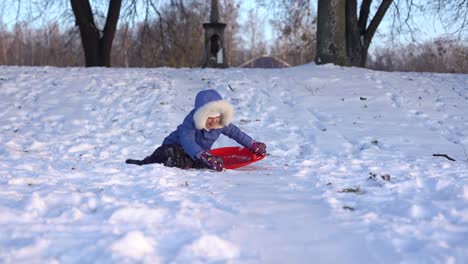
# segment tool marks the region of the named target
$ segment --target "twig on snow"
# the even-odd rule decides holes
[[[350,193],[362,194],[366,193],[362,190],[361,190],[360,186],[356,186],[356,187],[345,188],[337,192],[342,193]]]
[[[433,154],[433,156],[440,157],[444,157],[449,160],[452,161],[456,161],[456,160],[450,157],[446,154]]]

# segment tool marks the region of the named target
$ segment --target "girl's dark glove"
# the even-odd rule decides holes
[[[140,166],[143,165],[143,161],[139,160],[132,159],[128,159],[125,161],[127,164],[131,164],[140,165]]]
[[[266,146],[265,144],[261,142],[253,141],[253,142],[250,148],[252,152],[253,152],[258,155],[266,155]]]
[[[204,162],[209,168],[214,170],[217,171],[222,171],[223,169],[223,161],[221,157],[212,155],[212,154],[206,151],[203,151],[196,155],[196,157]]]

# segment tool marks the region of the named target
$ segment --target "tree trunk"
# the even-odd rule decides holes
[[[346,43],[346,0],[319,0],[318,3],[317,30],[317,54],[315,59],[317,64],[333,63],[339,65],[345,66],[349,65],[349,60],[347,56]]]
[[[5,33],[7,32],[2,29],[0,29],[2,31],[0,35],[0,55],[1,53],[0,63],[4,65],[8,65],[8,52],[7,54],[8,49],[7,34]]]
[[[107,17],[104,30],[100,31],[95,24],[89,0],[71,0],[71,4],[76,21],[79,28],[85,57],[85,61],[86,67],[102,66],[103,67],[110,67],[110,56],[112,44],[114,38],[121,7],[122,0],[110,0]]]
[[[374,35],[385,14],[393,0],[382,0],[376,13],[368,25],[369,16],[372,0],[362,0],[359,15],[357,17],[357,0],[318,0],[317,35],[317,51],[316,64],[332,63],[340,65],[349,66],[365,67],[367,59],[368,50]]]
[[[361,6],[358,19],[357,14],[357,0],[347,0],[346,9],[346,39],[347,53],[351,66],[365,67],[367,59],[368,50],[374,35],[385,14],[393,0],[383,0],[378,9],[375,15],[367,27],[372,0],[362,0]]]
[[[350,65],[351,66],[363,67],[362,64],[362,58],[363,50],[360,31],[357,14],[357,0],[347,0],[346,7],[346,37],[347,55],[349,59]],[[361,6],[363,8],[365,0],[364,0]]]
[[[367,23],[368,15],[369,10],[362,10],[363,8],[361,5],[361,12],[359,20],[359,27],[361,34],[361,38],[363,39],[362,43],[361,58],[361,63],[360,67],[365,67],[367,59],[368,51],[369,47],[378,27],[383,19],[384,16],[393,1],[394,0],[383,0],[368,27],[366,29],[366,23],[360,21],[362,20],[363,12],[367,12],[367,15],[365,16],[365,20]],[[371,2],[371,0],[367,0],[362,3],[369,1]],[[370,9],[370,3],[369,4]]]

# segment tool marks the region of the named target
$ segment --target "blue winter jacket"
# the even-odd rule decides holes
[[[221,95],[214,90],[203,90],[197,94],[195,101],[195,107],[185,118],[182,124],[178,126],[176,130],[169,134],[163,141],[162,145],[173,144],[178,144],[182,146],[184,150],[191,158],[195,160],[198,153],[205,150],[210,150],[212,146],[221,134],[228,136],[243,146],[249,148],[253,142],[252,138],[242,131],[236,126],[231,123],[233,115],[233,108],[228,102],[222,99]],[[219,112],[222,116],[222,120],[220,126],[214,129],[209,130],[205,128],[205,124],[208,117]]]

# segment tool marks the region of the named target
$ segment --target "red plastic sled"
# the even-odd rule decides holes
[[[223,148],[211,149],[211,153],[216,156],[220,156],[223,160],[223,164],[225,169],[234,169],[245,166],[263,159],[267,155],[257,155],[252,152],[248,149],[243,147],[221,147]]]

